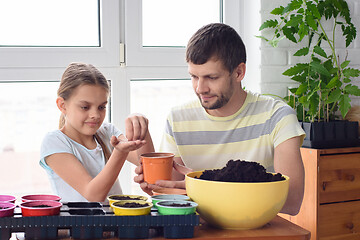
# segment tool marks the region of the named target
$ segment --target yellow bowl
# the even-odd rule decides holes
[[[115,202],[119,201],[128,200],[140,200],[147,201],[148,199],[147,197],[139,195],[125,195],[120,194],[116,195],[111,195],[107,197],[108,202],[109,200],[109,205],[110,205]],[[121,199],[122,198],[124,199]]]
[[[112,207],[115,214],[115,215],[120,216],[131,216],[146,215],[150,214],[153,204],[149,202],[142,200],[120,200],[122,201],[118,201],[111,204],[109,205]],[[127,203],[131,203],[148,204],[147,206],[134,208],[124,207],[122,206]]]
[[[277,215],[284,205],[287,198],[289,186],[289,177],[285,176],[285,180],[273,182],[243,183],[237,182],[224,182],[203,180],[195,178],[200,176],[203,171],[188,173],[185,178],[187,195],[198,204],[197,210],[202,218],[210,224],[218,228],[231,229],[240,229],[244,230],[258,228],[264,225],[273,219]]]

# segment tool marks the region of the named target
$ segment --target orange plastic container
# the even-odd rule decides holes
[[[172,153],[153,152],[151,153],[146,153],[141,155],[141,159],[143,167],[144,181],[148,183],[153,184],[158,180],[171,180],[172,171],[173,165],[173,160],[174,154]]]

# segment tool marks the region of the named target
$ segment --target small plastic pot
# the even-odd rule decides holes
[[[194,214],[198,205],[197,203],[190,201],[168,201],[164,200],[166,201],[160,201],[155,204],[158,211],[160,215],[185,215]]]
[[[32,201],[42,200],[43,201],[58,201],[58,203],[61,199],[62,198],[56,195],[46,194],[32,194],[30,195],[26,195],[21,197],[21,201],[23,202]]]
[[[148,198],[144,196],[138,195],[124,195],[121,194],[117,195],[111,195],[107,197],[108,202],[109,200],[109,205],[110,205],[115,202],[119,201],[130,200],[140,200],[147,201]]]
[[[0,202],[8,202],[15,203],[16,199],[16,197],[11,195],[0,195]]]
[[[61,199],[62,198],[56,195],[44,194],[34,194],[32,195],[25,195],[21,197],[21,201],[23,202],[30,201],[39,200],[50,201],[48,200],[55,201],[60,201]]]
[[[146,215],[150,214],[153,204],[149,202],[141,200],[121,200],[123,201],[118,201],[111,204],[110,206],[112,207],[115,214],[115,215],[120,216],[131,216]],[[147,204],[147,206],[139,207],[125,207],[124,205],[128,203],[134,203],[143,204]]]
[[[154,184],[158,180],[171,180],[173,164],[173,160],[174,154],[172,153],[153,152],[151,153],[146,153],[141,155],[142,166],[143,166],[144,181],[150,184]]]
[[[190,199],[189,197],[185,195],[173,194],[170,194],[166,195],[153,195],[151,198],[153,204],[156,208],[156,203],[162,201],[189,201]]]
[[[29,201],[21,203],[20,206],[22,214],[23,217],[30,216],[46,216],[59,215],[60,211],[61,206],[62,208],[62,203],[57,201],[47,200],[36,200],[34,201]]]
[[[16,206],[14,203],[8,202],[0,202],[0,217],[12,217],[14,214],[14,210]]]

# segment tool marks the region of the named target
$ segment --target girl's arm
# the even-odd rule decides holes
[[[105,201],[107,195],[116,180],[121,169],[130,151],[134,151],[144,145],[145,141],[136,140],[134,141],[118,142],[108,161],[103,169],[96,177],[92,178],[87,171],[74,155],[67,153],[57,153],[46,157],[46,162],[56,174],[76,190],[89,201]]]

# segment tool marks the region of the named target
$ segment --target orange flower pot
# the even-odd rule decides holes
[[[148,183],[153,184],[158,180],[171,180],[173,164],[173,160],[174,154],[170,153],[154,152],[150,153],[146,153],[141,155],[141,159],[143,167],[144,181]]]

